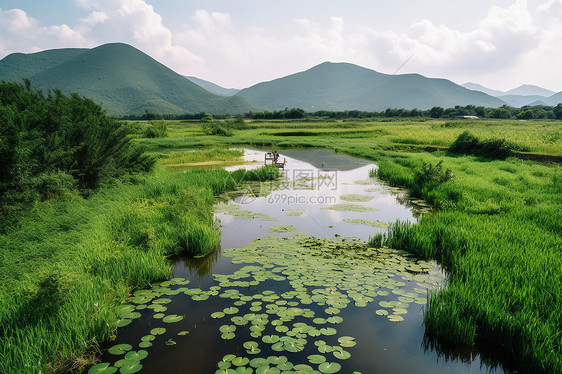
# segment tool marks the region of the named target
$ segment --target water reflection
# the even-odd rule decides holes
[[[175,267],[183,267],[184,269],[188,269],[188,273],[196,275],[199,277],[204,277],[212,274],[213,268],[218,262],[220,257],[220,250],[216,250],[202,257],[197,258],[192,256],[177,256],[171,260],[175,263]]]

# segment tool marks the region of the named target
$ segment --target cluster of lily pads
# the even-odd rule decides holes
[[[231,274],[213,274],[216,283],[207,290],[187,287],[189,280],[176,278],[154,285],[149,289],[136,291],[119,311],[119,326],[124,326],[148,311],[152,318],[167,323],[174,323],[185,319],[182,315],[166,314],[171,298],[185,295],[194,301],[203,302],[213,297],[230,300],[230,306],[210,312],[210,317],[220,322],[219,334],[226,342],[244,338],[232,345],[244,347],[244,354],[227,354],[217,365],[216,374],[261,373],[335,373],[340,371],[344,362],[352,356],[353,347],[357,344],[354,337],[338,335],[343,318],[339,315],[343,309],[350,307],[371,307],[373,314],[386,318],[391,322],[401,322],[412,304],[425,304],[430,290],[443,284],[443,276],[431,263],[410,259],[406,253],[384,248],[378,249],[367,247],[364,242],[352,238],[338,239],[313,238],[302,234],[283,238],[268,236],[251,242],[241,248],[225,250],[224,255],[232,258],[233,263],[246,265]],[[139,341],[137,350],[130,344],[119,344],[109,348],[109,353],[121,358],[112,364],[106,362],[93,366],[88,373],[134,373],[142,369],[142,360],[148,356],[148,349],[166,331],[166,327],[155,327]],[[173,339],[167,339],[164,344],[176,345]],[[188,331],[182,331],[177,335],[187,335]],[[302,353],[308,359],[302,363]],[[279,285],[272,288],[270,282]],[[267,288],[257,293],[258,288]]]
[[[277,221],[277,218],[268,215],[264,213],[247,210],[242,210],[240,204],[229,203],[231,204],[217,204],[215,207],[215,213],[224,213],[233,216],[237,218],[246,219],[259,219],[265,221]]]
[[[221,287],[229,289],[218,296],[233,299],[233,306],[213,313],[212,317],[226,322],[220,328],[224,340],[234,339],[239,333],[244,336],[248,333],[254,339],[243,343],[246,355],[227,354],[218,365],[217,374],[240,373],[284,373],[298,372],[305,373],[334,373],[341,370],[341,361],[352,357],[348,349],[356,345],[355,337],[342,336],[337,339],[339,344],[331,345],[324,340],[338,333],[337,325],[344,321],[339,312],[352,304],[356,307],[366,307],[380,297],[387,299],[379,301],[374,313],[385,317],[392,322],[402,322],[410,304],[425,304],[429,290],[440,285],[443,280],[441,273],[430,263],[408,259],[406,255],[390,249],[375,249],[366,247],[364,243],[355,239],[324,239],[295,235],[284,239],[272,236],[253,241],[242,248],[226,250],[223,255],[233,257],[232,262],[247,265],[232,274],[214,274]],[[268,290],[250,295],[231,287],[249,288],[271,281],[288,282],[292,289],[281,293]],[[290,354],[309,350],[314,346],[318,352],[307,356],[308,363],[293,363],[287,358]],[[252,358],[261,353],[264,349],[288,355]],[[241,306],[249,306],[249,312],[239,312]]]

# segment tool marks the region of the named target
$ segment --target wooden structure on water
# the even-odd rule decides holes
[[[267,165],[273,165],[281,169],[284,169],[286,164],[286,158],[284,158],[283,162],[278,162],[278,154],[275,153],[277,152],[266,152],[265,155],[264,164]]]

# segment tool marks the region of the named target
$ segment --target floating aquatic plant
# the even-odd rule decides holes
[[[347,194],[349,195],[344,195],[340,196],[340,199],[351,202],[366,202],[372,200],[373,198],[372,196],[356,194]]]
[[[386,228],[390,226],[388,224],[377,220],[373,221],[374,220],[360,219],[344,219],[344,221],[353,224],[368,225],[373,227]]]
[[[298,231],[299,229],[293,226],[289,225],[279,225],[277,226],[272,226],[267,229],[267,231],[279,233],[283,233],[290,232]]]
[[[243,354],[223,356],[215,373],[280,373],[288,371],[334,373],[341,370],[341,361],[349,359],[357,343],[352,336],[339,335],[338,325],[344,320],[340,314],[344,308],[375,306],[373,313],[394,322],[403,321],[411,304],[426,302],[428,290],[441,284],[443,277],[431,264],[424,261],[414,261],[404,253],[386,248],[376,249],[367,247],[363,241],[351,238],[330,239],[309,237],[304,234],[298,234],[285,238],[271,235],[249,243],[243,247],[224,250],[224,256],[232,257],[232,262],[243,266],[231,274],[213,274],[216,284],[207,289],[185,287],[181,280],[153,285],[149,292],[135,293],[131,299],[133,303],[120,308],[119,313],[123,316],[136,316],[138,305],[143,305],[147,311],[155,312],[169,304],[169,295],[184,296],[200,302],[216,297],[227,301],[227,307],[209,313],[209,316],[222,322],[218,330],[224,340],[239,339],[249,334],[253,340],[238,343],[244,348]],[[130,370],[137,370],[143,353],[132,351],[132,345],[117,346],[112,348],[116,355],[126,355],[119,364],[131,364]],[[158,337],[167,331],[162,327],[156,327],[140,339],[139,347],[148,347],[158,341]],[[270,289],[249,292],[249,288],[272,282],[287,282],[290,288],[279,293]],[[291,362],[290,355],[313,348],[317,353],[308,355],[307,363]],[[161,320],[167,323],[180,322],[184,316],[171,314],[162,316]],[[265,350],[279,352],[279,356],[260,357]],[[174,345],[175,341],[169,338],[163,344]],[[102,365],[95,370],[111,370]],[[411,281],[416,287],[404,288]],[[333,345],[326,343],[323,339],[337,343]],[[310,308],[311,304],[321,308]]]
[[[239,204],[217,204],[215,207],[215,213],[223,213],[242,219],[258,219],[266,221],[277,221],[277,218],[269,216],[267,214],[259,212],[255,212],[247,210],[242,210]]]
[[[288,209],[290,210],[286,210],[286,215],[289,216],[299,216],[303,215],[306,211],[305,209]]]
[[[374,208],[356,204],[335,204],[321,209],[326,210],[343,211],[360,212],[374,212],[380,210],[375,208]]]

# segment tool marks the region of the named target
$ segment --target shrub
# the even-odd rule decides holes
[[[166,137],[167,135],[167,125],[162,121],[158,121],[160,122],[152,122],[149,127],[145,129],[144,134],[145,138],[159,138]]]
[[[228,129],[234,129],[238,130],[247,129],[248,127],[247,123],[245,122],[243,118],[236,118],[234,119],[227,120],[226,119],[225,124]]]
[[[465,131],[461,133],[449,148],[449,152],[460,154],[472,154],[478,149],[479,143],[479,139],[470,132],[469,131]]]
[[[451,169],[444,169],[442,165],[443,161],[440,161],[435,165],[423,162],[422,167],[414,171],[414,180],[413,191],[414,195],[421,196],[438,186],[452,179],[453,175]]]
[[[231,136],[233,135],[231,130],[228,129],[222,126],[221,126],[219,122],[207,122],[203,124],[203,130],[204,130],[206,134],[210,135]]]
[[[528,151],[528,148],[517,145],[504,139],[498,139],[480,140],[468,131],[461,133],[449,148],[449,152],[460,154],[468,154],[480,156],[492,159],[504,159],[513,155],[514,152],[519,151]]]

